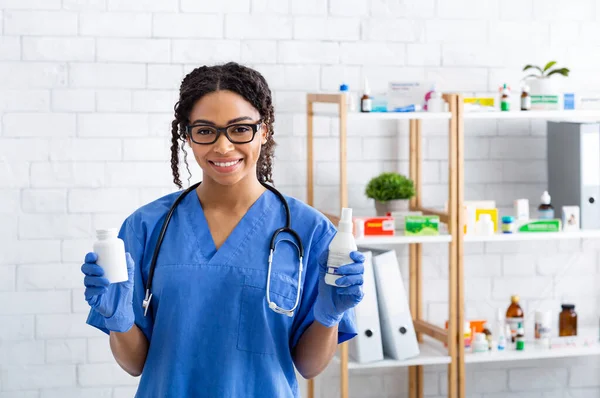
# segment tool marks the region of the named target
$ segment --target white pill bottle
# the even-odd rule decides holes
[[[325,282],[330,285],[337,286],[336,281],[342,276],[337,274],[337,268],[343,265],[350,264],[354,262],[349,256],[352,251],[356,251],[357,247],[355,241],[352,230],[353,226],[352,219],[352,208],[342,208],[341,218],[339,222],[337,232],[330,244],[327,265],[327,272],[325,276]]]
[[[128,275],[124,242],[118,236],[118,229],[113,228],[101,229],[96,230],[96,240],[93,245],[93,251],[98,255],[97,264],[101,266],[104,271],[104,276],[108,279],[110,283],[116,283],[123,282],[128,280]]]

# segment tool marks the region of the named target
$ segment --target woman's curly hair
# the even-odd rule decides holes
[[[195,69],[183,79],[180,88],[179,99],[174,108],[174,118],[172,122],[171,155],[171,165],[174,183],[181,189],[182,185],[179,172],[179,149],[183,147],[186,141],[186,126],[190,123],[189,116],[194,105],[200,98],[209,93],[221,90],[228,90],[239,94],[257,109],[264,124],[267,129],[267,142],[262,146],[260,155],[257,164],[257,177],[260,182],[272,182],[272,165],[274,154],[274,148],[276,144],[273,138],[274,111],[271,91],[264,77],[255,70],[233,62],[230,62],[222,65],[204,66]],[[184,151],[184,161],[191,177],[186,156]]]

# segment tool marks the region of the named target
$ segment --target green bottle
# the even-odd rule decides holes
[[[516,350],[520,350],[518,351],[524,350],[524,346],[525,344],[524,340],[525,336],[524,337],[525,332],[522,323],[519,323],[518,326],[516,340]]]
[[[510,95],[509,90],[507,86],[507,84],[504,84],[502,92],[501,103],[501,111],[510,111]]]

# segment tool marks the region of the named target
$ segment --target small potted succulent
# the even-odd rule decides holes
[[[377,216],[384,216],[389,212],[409,212],[409,201],[415,194],[415,190],[413,181],[403,175],[393,172],[384,172],[370,180],[366,187],[365,192],[367,197],[375,200],[375,205]]]
[[[527,81],[530,88],[530,94],[534,96],[547,95],[559,95],[561,91],[559,86],[554,79],[549,79],[554,75],[561,75],[565,77],[569,77],[570,70],[567,68],[553,68],[557,63],[555,60],[547,63],[544,68],[534,65],[527,65],[523,68],[523,72],[530,70],[536,71],[535,73],[529,74],[523,79]]]

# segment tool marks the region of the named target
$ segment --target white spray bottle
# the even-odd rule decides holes
[[[353,226],[352,219],[352,208],[342,208],[341,218],[338,225],[338,229],[336,234],[329,246],[329,250],[327,266],[327,273],[325,276],[325,282],[330,285],[337,286],[335,281],[342,276],[337,274],[337,268],[343,265],[350,264],[354,262],[349,256],[352,251],[356,251],[357,247],[355,241],[352,231]]]

